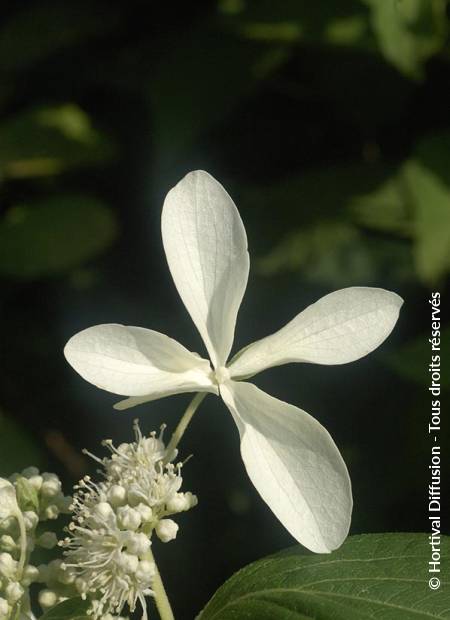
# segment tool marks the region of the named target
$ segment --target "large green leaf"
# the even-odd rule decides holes
[[[237,573],[220,588],[200,614],[197,620],[368,620],[378,618],[385,620],[425,620],[450,618],[450,593],[448,576],[450,545],[450,537],[443,537],[441,543],[441,588],[433,592],[429,586],[428,562],[432,558],[427,534],[374,534],[350,537],[339,550],[329,555],[312,555],[297,546],[248,566]]]
[[[64,195],[36,204],[28,204],[11,208],[0,221],[0,274],[26,279],[32,279],[65,272],[96,256],[107,248],[115,238],[117,227],[116,220],[111,210],[92,197],[78,195]]]
[[[90,616],[87,615],[87,610],[89,605],[88,601],[83,601],[80,597],[68,599],[52,608],[39,618],[42,620],[87,620]]]
[[[9,177],[20,178],[53,175],[71,167],[105,161],[112,156],[113,148],[109,139],[95,130],[85,112],[76,105],[70,103],[56,106],[43,106],[24,111],[0,123],[0,177]]]

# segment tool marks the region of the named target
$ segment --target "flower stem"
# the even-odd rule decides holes
[[[27,552],[27,537],[26,533],[25,522],[21,511],[19,509],[15,515],[19,525],[20,537],[20,556],[18,566],[18,576],[19,580],[21,579],[25,564]]]
[[[186,409],[171,438],[166,450],[166,457],[164,460],[164,464],[170,461],[174,451],[178,445],[195,412],[207,394],[206,392],[199,392],[194,397]]]
[[[174,620],[174,615],[162,581],[158,568],[151,550],[146,554],[149,560],[153,562],[155,567],[155,573],[152,584],[152,587],[154,594],[155,603],[161,620]]]

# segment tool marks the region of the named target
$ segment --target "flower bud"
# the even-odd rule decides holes
[[[169,519],[163,519],[158,522],[155,528],[156,533],[159,538],[162,542],[168,542],[176,538],[179,527],[173,520]]]
[[[113,507],[121,506],[125,504],[127,495],[126,489],[120,485],[112,485],[108,492],[107,497],[108,495],[108,500]]]
[[[136,577],[141,583],[146,584],[150,584],[155,574],[155,564],[148,560],[140,560],[138,568],[136,571]]]
[[[0,553],[0,576],[1,576],[7,579],[11,579],[15,576],[17,569],[17,563],[10,554],[5,552],[6,553]]]
[[[9,616],[9,607],[8,603],[4,598],[0,597],[0,620],[6,620]]]
[[[148,552],[149,548],[150,550],[151,543],[150,539],[143,533],[137,533],[127,532],[124,542],[128,552],[137,556],[141,556]]]
[[[44,518],[50,520],[54,520],[58,518],[60,512],[58,507],[56,504],[52,504],[48,506],[47,506],[44,512]]]
[[[8,552],[12,552],[16,550],[18,546],[16,542],[12,537],[12,536],[4,534],[0,538],[0,547],[3,551]]]
[[[44,474],[42,484],[40,489],[42,497],[49,498],[53,498],[58,495],[61,491],[61,483],[57,476],[45,479],[45,475]]]
[[[9,517],[14,516],[18,513],[19,509],[17,502],[16,492],[14,486],[7,480],[3,478],[0,478],[0,522]]]
[[[29,531],[33,530],[38,524],[39,520],[39,517],[37,513],[33,511],[29,510],[30,511],[25,511],[23,514],[25,526],[26,530]]]
[[[38,581],[40,576],[38,568],[30,564],[25,567],[22,578],[21,583],[27,587],[33,583]]]
[[[125,506],[123,507],[119,507],[117,511],[118,522],[120,527],[123,529],[135,531],[139,527],[141,523],[141,516],[139,512],[129,506]]]
[[[30,477],[29,476],[28,480],[30,484],[35,490],[39,492],[41,489],[43,482],[43,477],[39,475],[34,475]]]
[[[6,586],[5,591],[6,597],[9,604],[13,605],[20,600],[24,593],[24,588],[17,582],[11,582]]]
[[[128,573],[134,574],[138,567],[139,561],[137,556],[126,552],[121,552],[118,560],[118,564],[122,569]]]
[[[140,516],[141,516],[142,522],[147,523],[151,521],[153,517],[153,511],[148,505],[141,503],[137,505],[135,509],[139,512]]]
[[[43,589],[39,594],[38,600],[41,607],[44,609],[52,607],[58,602],[58,597],[56,593],[47,589]]]
[[[111,506],[108,502],[100,502],[95,508],[95,515],[99,517],[101,519],[106,520],[111,517],[114,511],[113,510]]]
[[[36,540],[36,544],[41,547],[47,549],[52,549],[56,546],[58,542],[58,538],[54,532],[47,531],[41,534]]]
[[[36,466],[31,466],[24,469],[21,474],[23,477],[28,478],[39,475],[39,470]]]

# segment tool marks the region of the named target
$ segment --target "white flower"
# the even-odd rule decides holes
[[[112,324],[91,327],[72,337],[65,347],[66,358],[80,375],[103,390],[131,397],[115,406],[121,409],[180,392],[210,392],[221,396],[231,413],[240,433],[242,457],[251,480],[263,498],[282,523],[297,540],[314,552],[329,552],[341,544],[348,533],[352,507],[351,484],[345,464],[329,433],[312,417],[300,409],[270,396],[244,380],[267,368],[291,362],[307,362],[321,364],[342,364],[359,359],[378,347],[394,328],[403,300],[394,293],[381,289],[360,287],[346,288],[327,295],[307,308],[277,332],[246,347],[229,362],[237,315],[247,283],[249,268],[246,232],[234,203],[223,187],[205,171],[188,173],[167,195],[162,212],[162,237],[169,268],[179,293],[204,342],[212,364],[165,335],[148,329]]]
[[[80,485],[80,490],[74,495],[74,519],[69,526],[69,536],[61,543],[66,549],[65,553],[66,559],[63,568],[75,570],[76,576],[76,586],[82,597],[86,599],[88,594],[93,597],[91,609],[92,614],[96,619],[108,613],[119,614],[127,602],[132,612],[135,608],[137,601],[141,601],[145,613],[146,605],[144,596],[151,593],[151,583],[154,573],[139,565],[143,562],[148,563],[146,556],[150,548],[151,542],[148,536],[127,530],[119,520],[112,506],[106,502],[105,483],[95,484],[87,478]]]
[[[153,432],[150,437],[143,437],[136,420],[134,427],[136,441],[129,444],[122,444],[116,448],[110,440],[103,442],[112,454],[108,457],[101,459],[85,451],[102,466],[103,480],[95,484],[87,475],[76,487],[72,505],[73,517],[68,529],[69,535],[59,544],[65,548],[65,568],[72,571],[79,594],[91,600],[90,613],[97,619],[109,614],[119,614],[126,603],[133,612],[139,599],[146,617],[145,596],[153,595],[152,582],[156,571],[151,552],[151,537],[154,530],[163,543],[174,539],[179,526],[166,517],[194,506],[197,500],[192,494],[179,492],[182,482],[180,464],[165,463],[166,449],[162,440],[162,431],[158,438]],[[173,505],[174,498],[178,498],[179,507]],[[50,582],[44,570],[43,579]]]

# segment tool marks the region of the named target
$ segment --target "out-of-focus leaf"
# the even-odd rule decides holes
[[[434,283],[444,276],[450,269],[450,169],[449,164],[450,142],[450,132],[445,132],[424,137],[417,145],[412,159],[406,162],[403,168],[404,177],[412,205],[415,233],[415,255],[418,274],[422,280],[428,283]]]
[[[222,31],[219,21],[203,22],[175,43],[171,41],[171,48],[161,55],[162,60],[152,73],[148,92],[153,115],[154,137],[160,164],[164,165],[179,156],[181,151],[191,145],[196,138],[231,112],[240,101],[254,91],[256,85],[285,61],[289,54],[288,48],[278,45],[268,46],[240,40],[231,32]]]
[[[199,615],[197,620],[316,620],[358,620],[376,618],[393,620],[442,618],[450,618],[450,597],[445,578],[447,563],[445,550],[450,550],[450,538],[446,536],[441,539],[443,564],[440,590],[431,593],[428,581],[429,540],[427,534],[396,533],[352,536],[339,549],[328,555],[305,554],[303,549],[294,547],[249,565],[232,576],[217,592]]]
[[[431,344],[429,343],[430,333],[424,333],[422,336],[408,343],[402,347],[384,355],[385,362],[401,376],[407,379],[428,387],[431,381],[430,374],[428,369],[431,359]],[[442,352],[450,350],[450,327],[444,327],[441,332],[440,346]],[[441,373],[441,389],[450,389],[450,374],[443,369]],[[444,363],[441,356],[441,365]]]
[[[89,605],[89,601],[84,601],[80,598],[76,597],[64,601],[49,610],[40,617],[40,620],[86,620],[91,616],[88,616],[87,612]]]
[[[41,451],[26,431],[18,425],[9,417],[4,414],[0,410],[0,475],[4,475],[19,471],[28,466],[32,465],[39,466],[43,459]]]
[[[11,71],[24,69],[49,55],[94,35],[100,35],[109,31],[118,23],[119,16],[117,11],[111,3],[106,4],[88,2],[84,0],[70,1],[66,0],[62,3],[48,2],[35,3],[16,12],[10,19],[3,22],[0,31],[0,71]]]
[[[270,254],[258,262],[259,271],[265,275],[272,275],[280,271],[292,270],[300,271],[305,279],[321,283],[333,283],[337,285],[343,285],[352,281],[369,281],[374,279],[374,273],[369,254],[364,246],[357,229],[343,222],[323,221],[316,225],[290,234],[275,247]]]
[[[379,49],[388,62],[392,63],[399,71],[412,78],[420,78],[423,73],[423,66],[426,60],[441,49],[445,42],[446,34],[446,0],[364,0],[371,7],[371,16],[372,26],[378,42]]]
[[[332,4],[328,3],[306,3],[295,0],[289,0],[283,3],[283,8],[281,12],[279,5],[268,0],[263,0],[256,3],[242,3],[238,5],[223,1],[219,5],[223,14],[229,18],[231,26],[242,36],[251,40],[288,43],[309,42],[316,43],[323,42],[335,44],[351,45],[364,41],[369,31],[368,10],[360,1],[346,0],[340,3],[338,15]]]
[[[404,236],[411,237],[413,225],[412,227],[411,208],[408,209],[407,192],[405,185],[400,175],[394,175],[385,182],[374,192],[364,196],[360,196],[351,201],[349,205],[350,212],[352,212],[356,222],[370,228],[391,233],[394,232]]]
[[[42,107],[23,112],[0,124],[0,177],[27,177],[51,175],[58,173],[69,167],[92,163],[102,162],[110,158],[113,152],[112,144],[106,137],[93,128],[88,116],[76,104],[67,104],[51,107]]]
[[[417,161],[412,160],[405,165],[404,174],[409,186],[415,212],[415,255],[418,273],[424,281],[432,283],[440,279],[448,270],[450,266],[450,187],[431,170],[427,168]]]
[[[14,207],[8,210],[0,222],[0,271],[2,275],[26,279],[33,279],[60,273],[70,270],[93,258],[110,246],[117,234],[117,223],[112,211],[93,197],[78,195],[62,195],[37,204],[28,204]]]
[[[309,226],[289,234],[266,256],[257,262],[257,269],[264,275],[273,275],[280,272],[298,271],[304,280],[320,284],[342,287],[359,282],[367,284],[374,283],[382,279],[405,282],[413,279],[412,260],[408,247],[396,241],[365,238],[356,227],[344,222],[320,221],[317,225]]]
[[[288,218],[291,223],[291,231],[276,230],[276,244],[269,253],[258,261],[260,272],[266,275],[292,270],[299,271],[305,279],[322,284],[342,286],[357,282],[374,283],[384,278],[396,282],[410,281],[414,276],[411,246],[407,242],[394,238],[376,238],[364,233],[355,224],[370,228],[391,232],[391,221],[396,232],[401,229],[403,236],[409,234],[411,225],[403,206],[398,204],[397,189],[391,182],[392,169],[370,164],[358,165],[348,165],[313,171],[297,177],[290,178],[276,186],[248,191],[243,202],[263,212],[276,206],[277,214],[281,221]],[[270,227],[274,229],[278,218],[270,220]],[[392,201],[393,212],[389,209]]]
[[[417,274],[424,283],[433,284],[445,275],[450,269],[450,169],[448,165],[448,159],[450,151],[450,134],[445,132],[438,135],[425,138],[418,144],[411,158],[405,161],[401,167],[372,193],[358,196],[349,202],[349,212],[358,224],[380,231],[384,231],[412,239],[414,256]]]

